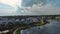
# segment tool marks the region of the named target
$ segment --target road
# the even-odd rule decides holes
[[[18,29],[18,28],[12,33],[15,34]]]
[[[14,34],[16,34],[17,30],[24,28],[25,27],[20,27],[16,29],[13,33]]]

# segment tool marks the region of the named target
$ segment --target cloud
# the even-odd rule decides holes
[[[41,7],[38,6],[37,8],[37,6],[33,8],[29,9],[29,12],[31,12],[31,14],[36,15],[36,14],[39,15],[53,15],[60,14],[60,8],[58,8],[54,6],[50,5],[52,4],[48,4],[46,5],[45,5]]]
[[[29,7],[29,6],[32,7],[30,6],[41,4],[42,5],[46,4],[47,1],[45,0],[22,0],[22,6]]]
[[[0,10],[3,9],[10,9],[15,8],[11,6],[3,3],[0,3]]]
[[[24,12],[23,11],[22,15],[59,15],[60,13],[60,8],[56,7],[53,5],[49,3],[46,4],[42,6],[39,5],[41,4],[35,5],[34,4],[31,8],[30,6],[28,7],[24,7],[22,8]],[[21,16],[21,12],[20,10],[20,14]]]
[[[21,6],[21,2],[23,1],[19,0],[0,0],[0,16],[4,16],[8,15],[6,16],[13,15],[17,15],[19,13],[16,13],[17,7],[18,6],[22,7]]]
[[[23,0],[22,3],[22,5],[25,7],[22,8],[24,12],[22,14],[21,11],[18,10],[17,12],[21,14],[19,15],[23,14],[21,15],[53,15],[60,14],[60,9],[59,6],[60,7],[59,4],[60,6],[59,2],[58,2],[55,0],[56,1],[52,0],[51,1],[49,0]],[[58,4],[59,8],[58,6],[57,8],[57,4]],[[55,2],[56,2],[56,3],[55,4]],[[31,8],[31,6],[32,6],[32,7]],[[21,8],[20,7],[20,9],[21,9]]]
[[[56,7],[60,8],[60,0],[47,0],[48,2],[49,3],[55,6]]]
[[[21,2],[23,1],[20,0],[0,0],[0,4],[1,3],[7,4],[15,8],[19,5],[20,6],[21,6]]]
[[[51,3],[47,3],[47,1],[43,0],[23,0],[26,2],[23,3],[23,7],[19,8],[18,6],[17,12],[11,5],[10,7],[7,3],[7,6],[6,4],[2,5],[4,4],[0,4],[0,16],[7,16],[5,15],[9,16],[14,15],[12,16],[17,15],[53,15],[60,14],[60,8],[59,8]],[[31,6],[32,6],[32,7],[31,8]],[[59,5],[59,7],[60,7],[60,6]]]
[[[7,16],[12,15],[14,15],[15,11],[16,12],[14,8],[14,7],[11,6],[6,4],[0,3],[0,16],[4,16],[9,15]],[[15,13],[15,15],[16,15],[16,14]]]

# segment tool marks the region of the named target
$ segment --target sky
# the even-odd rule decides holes
[[[59,15],[60,13],[60,0],[0,0],[0,16],[5,16],[8,15],[6,16],[17,15]]]

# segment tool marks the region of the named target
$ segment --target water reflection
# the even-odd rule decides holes
[[[29,29],[21,30],[21,34],[60,34],[60,21],[52,20],[47,20],[51,23],[45,24],[47,25],[41,26],[32,27]]]
[[[21,34],[38,34],[40,30],[40,26],[36,26],[38,27],[32,27],[29,29],[21,30]]]

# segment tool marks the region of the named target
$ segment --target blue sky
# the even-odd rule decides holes
[[[56,14],[60,14],[60,0],[34,0],[32,1],[32,0],[0,0],[0,16],[6,16],[6,15],[56,15]],[[20,6],[20,8],[17,8],[18,6]],[[19,9],[23,9],[23,10],[19,10]],[[41,3],[43,3],[41,4]],[[21,7],[21,6],[23,6]],[[24,7],[22,8],[22,7]],[[8,2],[9,1],[9,2]],[[30,8],[29,8],[30,7]]]
[[[50,3],[55,6],[58,7],[60,7],[60,0],[48,0],[48,3]]]

